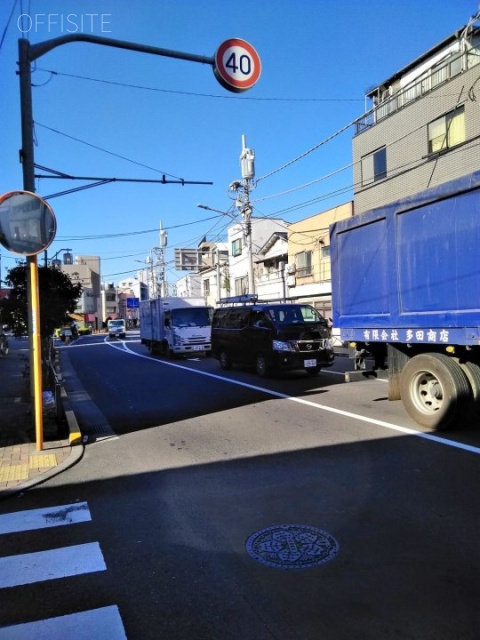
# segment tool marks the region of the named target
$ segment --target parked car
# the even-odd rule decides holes
[[[71,327],[67,326],[69,327],[62,327],[59,332],[59,336],[62,342],[70,342],[73,336],[72,335],[72,331]]]
[[[258,375],[263,377],[284,371],[304,370],[311,375],[317,374],[321,368],[331,366],[335,360],[330,338],[330,331],[327,322],[319,312],[310,305],[297,303],[261,303],[254,300],[253,303],[228,304],[215,309],[212,326],[212,355],[218,359],[223,369],[230,369],[234,364],[253,365]]]

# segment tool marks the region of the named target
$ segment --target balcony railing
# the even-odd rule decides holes
[[[402,90],[379,104],[359,118],[356,122],[356,134],[361,133],[420,98],[424,96],[442,84],[446,83],[459,74],[470,69],[480,63],[480,51],[476,48],[452,57],[444,64],[431,69],[428,73],[406,87]]]

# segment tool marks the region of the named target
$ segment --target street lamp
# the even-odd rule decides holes
[[[230,212],[226,211],[222,211],[211,207],[204,204],[197,204],[197,207],[200,208],[225,215],[231,218],[236,221],[237,221],[236,216]]]
[[[56,260],[58,254],[62,251],[68,252],[70,262],[69,263],[65,262],[65,264],[72,264],[73,262],[72,249],[68,248],[60,248],[53,256],[53,258],[50,258],[50,262],[52,266],[56,268],[59,261]],[[49,265],[48,264],[47,254],[45,251],[45,266]]]

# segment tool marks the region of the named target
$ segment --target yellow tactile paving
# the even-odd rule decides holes
[[[42,455],[31,455],[29,462],[29,468],[32,469],[42,468],[56,466],[57,464],[57,460],[55,454],[46,454]]]
[[[7,482],[17,480],[28,480],[29,476],[29,470],[28,465],[11,465],[4,467],[0,468],[0,482]]]

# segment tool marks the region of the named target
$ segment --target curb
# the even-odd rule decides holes
[[[69,435],[68,438],[70,446],[75,446],[82,443],[82,434],[76,417],[71,405],[67,394],[63,385],[62,384],[60,392],[64,415],[67,422]]]
[[[25,481],[15,487],[4,489],[0,492],[0,501],[22,493],[27,490],[39,485],[42,484],[72,467],[80,461],[84,454],[85,446],[72,448],[71,453],[64,461],[49,470],[34,478]]]

